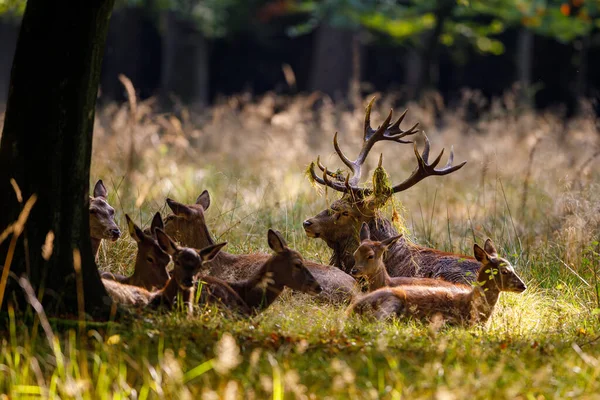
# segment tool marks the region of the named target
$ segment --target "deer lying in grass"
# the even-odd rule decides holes
[[[269,229],[267,237],[269,246],[274,252],[251,277],[243,281],[227,282],[230,287],[237,293],[254,312],[262,311],[271,305],[278,297],[286,286],[292,289],[310,294],[317,295],[321,292],[322,288],[305,265],[305,261],[300,253],[288,247],[280,232]]]
[[[370,233],[368,225],[364,221],[361,229],[360,236],[361,244],[355,252],[354,257],[355,262],[351,274],[357,278],[364,278],[367,283],[369,292],[376,290],[383,287],[390,287],[404,285],[431,286],[450,286],[461,285],[445,281],[441,279],[406,277],[390,277],[387,271],[383,260],[386,251],[403,236],[399,235],[380,241],[372,241],[370,238]]]
[[[166,200],[173,213],[167,216],[165,224],[165,232],[184,245],[196,248],[202,248],[214,244],[214,242],[206,224],[204,213],[210,204],[210,196],[206,190],[199,195],[195,204],[186,205],[170,199]],[[230,282],[248,279],[259,271],[260,269],[271,256],[265,253],[259,253],[235,255],[221,251],[207,266],[211,269],[207,274]],[[305,260],[304,264],[317,281],[323,290],[317,297],[328,301],[339,302],[349,302],[356,292],[356,282],[351,276],[336,268]]]
[[[387,183],[387,175],[383,169],[381,156],[373,177],[374,187],[370,188],[359,186],[363,165],[372,147],[378,142],[389,141],[402,144],[413,143],[402,138],[418,133],[417,124],[405,131],[399,127],[406,114],[406,111],[392,124],[392,111],[381,126],[375,130],[371,127],[370,116],[374,98],[367,107],[364,125],[364,138],[363,145],[356,160],[351,160],[341,151],[336,133],[333,138],[334,149],[344,164],[350,169],[352,176],[348,174],[345,179],[340,174],[331,172],[318,159],[311,164],[309,171],[312,180],[322,185],[343,193],[342,198],[333,202],[330,208],[303,222],[307,236],[324,240],[333,251],[331,264],[347,272],[351,271],[354,265],[354,252],[359,247],[358,233],[364,221],[368,224],[373,240],[381,241],[398,235],[391,222],[380,216],[380,210],[394,194],[408,189],[427,177],[448,175],[462,168],[467,161],[453,167],[453,151],[451,150],[448,162],[444,167],[436,169],[443,155],[443,151],[429,164],[430,142],[424,134],[425,146],[421,155],[414,142],[414,151],[417,161],[417,167],[405,181],[393,186]],[[401,237],[387,252],[384,261],[388,273],[393,277],[399,276],[440,278],[452,282],[472,283],[481,265],[471,257],[442,252],[413,244]],[[318,176],[315,170],[315,166],[322,170],[322,176]]]
[[[347,310],[348,315],[355,313],[369,315],[381,320],[394,316],[414,318],[424,321],[430,321],[437,316],[441,316],[447,323],[454,325],[469,325],[484,324],[489,318],[499,297],[501,291],[506,291],[520,293],[526,290],[526,286],[506,259],[499,257],[493,244],[489,238],[485,243],[483,250],[479,245],[474,244],[474,253],[481,266],[477,276],[477,282],[471,287],[457,286],[401,286],[390,288],[382,288],[367,294],[351,304]]]
[[[157,241],[164,252],[172,256],[174,263],[173,275],[160,290],[151,292],[140,287],[122,283],[109,279],[101,279],[112,300],[122,305],[138,307],[148,307],[154,309],[162,308],[173,309],[179,296],[190,314],[196,297],[196,280],[198,273],[202,268],[203,263],[214,258],[226,243],[222,243],[199,250],[179,247],[159,228],[155,229]],[[249,315],[250,310],[241,298],[228,285],[219,283],[213,284],[209,283],[203,286],[198,302],[203,304],[210,303],[225,304],[228,308],[235,309]]]
[[[133,274],[128,277],[118,274],[107,272],[102,273],[102,278],[115,280],[121,283],[141,287],[148,290],[155,290],[164,287],[169,278],[167,267],[170,261],[170,256],[162,250],[156,240],[155,228],[163,228],[163,222],[159,212],[154,215],[149,231],[151,235],[143,231],[133,222],[127,214],[125,215],[128,225],[129,232],[132,238],[136,241],[138,248]]]
[[[220,251],[227,243],[221,243],[205,247],[201,250],[178,246],[162,229],[158,228],[156,232],[157,242],[163,250],[172,257],[174,265],[172,275],[163,289],[153,293],[148,305],[152,308],[166,307],[172,309],[176,302],[177,297],[181,297],[189,312],[193,310],[194,298],[199,297],[198,303],[203,304],[212,303],[221,304],[230,309],[236,310],[246,314],[250,313],[248,306],[230,286],[220,281],[213,281],[209,278],[203,280],[201,288],[197,283],[198,274],[204,269],[203,264],[212,260],[218,255]],[[201,291],[200,296],[195,295],[198,287]]]
[[[107,201],[108,192],[103,183],[102,180],[98,180],[94,188],[93,195],[89,199],[89,219],[91,243],[94,256],[97,257],[98,251],[102,240],[107,239],[115,241],[120,237],[121,233],[114,219],[115,209],[111,207]]]

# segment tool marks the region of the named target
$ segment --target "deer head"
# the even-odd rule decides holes
[[[304,264],[304,259],[300,253],[288,247],[283,237],[280,232],[269,229],[268,234],[268,242],[269,246],[275,253],[268,262],[266,279],[276,283],[277,285],[286,286],[292,289],[315,295],[320,293],[322,289],[318,282]]]
[[[351,274],[356,277],[370,277],[385,269],[383,258],[386,251],[402,237],[402,235],[398,235],[384,240],[385,241],[372,241],[370,237],[370,231],[368,225],[363,222],[360,233],[360,238],[361,242],[359,247],[353,254],[355,262],[354,266],[351,271]]]
[[[454,155],[451,149],[447,164],[441,168],[436,168],[441,160],[444,150],[430,163],[429,159],[430,143],[427,136],[423,134],[425,142],[423,153],[419,153],[416,143],[403,139],[418,133],[418,123],[407,130],[401,130],[400,125],[406,116],[407,110],[392,124],[392,110],[379,128],[372,129],[370,119],[374,97],[366,108],[363,135],[363,144],[356,159],[351,161],[341,150],[336,132],[333,139],[333,146],[338,156],[350,171],[345,178],[340,174],[332,172],[322,164],[319,157],[310,166],[309,171],[313,180],[319,184],[342,193],[342,197],[331,204],[330,208],[302,222],[307,236],[322,239],[334,250],[339,243],[355,238],[363,222],[370,222],[376,218],[378,210],[395,194],[406,190],[429,176],[444,176],[456,171],[464,166],[466,161],[456,166],[452,166]],[[375,143],[386,141],[402,144],[413,144],[417,165],[409,177],[397,185],[390,186],[375,178],[385,173],[382,167],[383,157],[379,157],[379,163],[374,175],[373,187],[361,187],[360,183],[363,165]],[[315,170],[315,166],[321,171],[320,176]]]
[[[478,244],[474,243],[474,254],[476,258],[482,265],[478,275],[478,282],[486,289],[496,291],[504,291],[520,293],[526,290],[526,286],[519,276],[515,272],[514,268],[509,261],[503,258],[499,257],[496,248],[489,237],[485,243],[482,249]]]
[[[90,203],[89,210],[90,237],[94,239],[107,239],[115,241],[120,237],[121,232],[114,219],[115,209],[111,207],[107,201],[108,192],[103,183],[102,180],[98,180],[94,187],[93,196],[89,200]]]
[[[172,276],[182,290],[189,290],[194,287],[197,276],[201,271],[204,263],[212,260],[227,243],[225,242],[209,246],[199,250],[187,247],[179,247],[161,228],[155,229],[158,244],[163,250],[172,257],[174,265]]]
[[[166,200],[169,207],[173,212],[167,216],[165,223],[164,231],[170,236],[176,240],[189,246],[194,247],[201,248],[214,243],[207,228],[205,220],[204,213],[210,205],[210,196],[207,190],[204,190],[198,197],[194,204],[186,205],[178,202],[169,198]]]
[[[130,235],[136,242],[138,246],[138,250],[133,274],[128,283],[132,285],[143,287],[149,290],[156,288],[162,288],[169,279],[169,275],[166,269],[170,261],[170,256],[161,248],[156,240],[155,228],[163,228],[161,214],[157,212],[154,217],[149,231],[153,234],[149,234],[141,230],[130,218],[127,214],[125,215],[127,222]]]

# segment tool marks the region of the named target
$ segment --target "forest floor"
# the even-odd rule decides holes
[[[482,245],[488,236],[496,243],[499,253],[511,261],[529,288],[521,294],[503,294],[487,326],[465,329],[402,321],[374,322],[345,316],[345,306],[320,303],[306,295],[287,292],[264,313],[249,319],[234,318],[214,308],[200,308],[192,318],[180,312],[164,315],[148,313],[111,323],[86,323],[50,320],[51,332],[13,319],[0,340],[0,394],[0,398],[228,398],[348,398],[449,399],[482,398],[545,399],[556,398],[600,398],[600,216],[600,139],[591,112],[563,124],[555,114],[528,112],[514,108],[508,96],[497,100],[476,122],[466,122],[464,109],[444,110],[436,122],[431,103],[411,104],[405,127],[418,120],[429,137],[434,155],[444,147],[454,146],[455,162],[468,161],[465,167],[449,176],[429,178],[393,198],[384,211],[416,243],[470,256],[474,241]],[[311,260],[327,263],[331,253],[322,241],[305,237],[301,221],[326,208],[339,195],[312,187],[304,172],[319,153],[325,164],[341,168],[330,141],[337,130],[343,150],[354,158],[360,145],[364,108],[354,110],[310,97],[281,98],[269,95],[250,101],[242,95],[200,113],[178,108],[173,116],[153,113],[150,102],[138,103],[133,117],[127,104],[106,106],[97,112],[91,182],[103,179],[122,230],[126,232],[125,212],[144,228],[157,210],[166,215],[165,197],[190,203],[206,188],[212,197],[206,220],[214,237],[229,242],[225,250],[236,254],[267,250],[266,229],[280,229],[289,245]],[[98,263],[101,270],[131,273],[136,244],[125,232],[121,240],[102,243]],[[372,153],[384,152],[384,165],[393,182],[403,180],[416,165],[411,145],[376,146]],[[377,102],[372,116],[373,126],[382,121],[394,100],[386,95]],[[371,172],[379,157],[373,153],[368,162]]]

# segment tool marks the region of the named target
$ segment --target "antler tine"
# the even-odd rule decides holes
[[[336,152],[344,164],[350,168],[354,173],[356,173],[355,168],[357,167],[356,163],[349,160],[347,156],[346,157],[339,146],[338,139],[338,133],[336,132],[334,136],[333,142],[334,148]]]
[[[320,156],[317,156],[316,164],[321,171],[323,172],[327,171],[327,173],[327,174],[333,178],[338,179],[336,180],[341,180],[337,173],[329,172],[326,167],[322,164],[320,160]]]
[[[335,190],[343,193],[347,193],[350,191],[355,192],[353,191],[359,190],[349,185],[348,181],[348,177],[347,177],[345,182],[343,185],[339,182],[331,181],[328,176],[328,172],[326,168],[323,174],[323,180],[325,184],[326,185]]]
[[[370,119],[372,107],[376,98],[376,96],[374,96],[370,101],[366,108],[365,114],[364,129],[364,141],[366,141],[372,136],[375,131],[371,126],[370,123]]]
[[[425,140],[425,146],[422,154],[419,154],[418,148],[416,143],[414,143],[414,150],[417,161],[417,166],[410,176],[400,184],[393,186],[392,191],[393,193],[397,193],[406,190],[422,180],[429,176],[441,176],[449,174],[458,170],[468,162],[464,161],[460,165],[452,166],[454,157],[453,148],[451,150],[447,164],[443,168],[435,169],[435,168],[439,163],[444,152],[444,148],[431,164],[428,161],[430,147],[430,143],[426,135],[423,133]]]

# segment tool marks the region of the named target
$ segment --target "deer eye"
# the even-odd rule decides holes
[[[151,257],[147,257],[147,261],[151,263],[155,262],[153,261],[155,260]]]
[[[170,215],[165,219],[168,221],[170,221],[174,219],[175,218],[174,215]]]
[[[348,211],[345,211],[341,213],[343,214],[341,215],[345,216],[349,216],[350,215]]]

